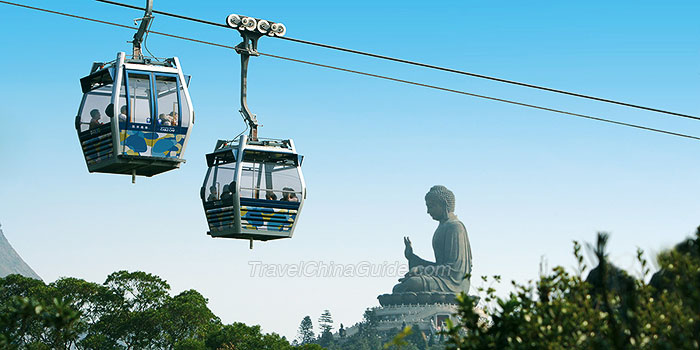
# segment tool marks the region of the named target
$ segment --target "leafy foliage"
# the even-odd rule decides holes
[[[338,337],[332,334],[333,321],[329,309],[318,318],[322,334],[315,338],[311,317],[305,316],[299,327],[299,340],[292,344],[276,333],[263,334],[259,326],[236,323],[225,325],[209,309],[207,299],[195,290],[187,290],[172,297],[168,283],[157,276],[143,272],[119,271],[109,275],[103,285],[74,278],[62,278],[48,285],[39,280],[13,275],[0,279],[0,349],[18,350],[69,349],[87,350],[158,349],[181,350],[362,350],[397,349],[407,350],[472,349],[700,349],[700,227],[695,238],[684,240],[673,249],[658,255],[660,270],[646,283],[650,270],[641,250],[637,252],[641,275],[634,277],[610,263],[605,250],[609,235],[599,234],[596,246],[589,246],[598,259],[598,265],[583,278],[588,269],[581,254],[582,245],[574,241],[574,252],[578,265],[572,274],[560,266],[542,274],[536,282],[522,285],[513,282],[514,290],[506,298],[497,297],[493,287],[479,288],[482,298],[462,294],[458,296],[459,310],[455,322],[449,320],[439,339],[422,331],[416,325],[388,334],[377,330],[377,320],[372,309],[365,310],[362,321],[354,326],[352,335],[341,325]],[[480,299],[487,303],[487,309],[477,308]],[[500,283],[500,277],[495,275],[490,281]]]
[[[333,328],[333,320],[331,314],[329,310],[324,310],[324,311],[319,318],[319,323],[321,330],[321,334],[319,340],[319,344],[324,347],[326,347],[333,343],[333,336],[332,332]]]
[[[270,334],[262,334],[260,330],[260,326],[248,326],[243,323],[235,323],[231,325],[226,325],[220,328],[215,332],[211,333],[207,338],[206,343],[207,348],[212,349],[218,349],[231,347],[237,350],[258,350],[289,349],[290,345],[286,339],[274,333]]]
[[[315,335],[313,331],[313,324],[311,318],[307,314],[302,320],[299,327],[298,332],[298,343],[303,345],[304,344],[308,344],[314,342],[315,338]]]
[[[458,298],[459,306],[458,323],[449,322],[446,332],[448,349],[699,349],[700,328],[700,241],[700,227],[694,239],[689,239],[675,249],[659,255],[658,259],[662,269],[653,280],[654,286],[644,283],[649,271],[642,252],[637,251],[642,274],[639,278],[632,277],[608,261],[605,249],[608,238],[607,234],[599,234],[596,246],[592,248],[600,263],[584,281],[581,275],[587,268],[583,262],[580,243],[574,242],[574,254],[578,262],[578,273],[571,275],[561,267],[556,267],[549,273],[542,275],[537,282],[524,285],[513,283],[515,290],[504,298],[497,297],[493,288],[479,290],[492,307],[487,311],[490,322],[484,323],[477,309],[477,298],[462,294]]]
[[[363,316],[363,320],[353,326],[353,332],[350,336],[342,324],[338,334],[328,338],[325,343],[323,336],[319,337],[315,342],[330,350],[370,350],[391,349],[414,350],[444,350],[444,345],[431,334],[427,334],[416,325],[412,326],[404,327],[403,331],[398,329],[386,331],[379,331],[377,327],[378,323],[374,309],[367,309]]]
[[[384,344],[383,348],[386,349],[398,349],[396,350],[404,349],[411,344],[405,339],[413,333],[411,326],[406,326],[403,330],[398,333],[394,337],[391,341]]]
[[[157,276],[143,272],[118,271],[108,276],[104,284],[98,284],[75,278],[62,278],[48,285],[41,281],[17,275],[11,275],[0,279],[0,349],[20,350],[69,349],[85,350],[89,349],[110,350],[135,349],[210,350],[218,349],[255,350],[290,350],[294,349],[285,338],[273,333],[264,335],[258,326],[248,326],[242,323],[223,325],[207,306],[208,301],[196,290],[187,290],[171,298],[169,285]],[[320,345],[302,346],[301,350],[321,350]]]

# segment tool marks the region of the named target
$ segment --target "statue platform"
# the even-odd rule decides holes
[[[420,304],[424,305],[431,304],[456,304],[456,293],[434,292],[406,292],[404,293],[398,293],[384,294],[377,297],[380,304],[384,307],[398,305],[407,305]]]
[[[434,335],[443,327],[445,320],[452,317],[457,311],[457,305],[453,303],[435,303],[433,304],[410,304],[390,305],[374,308],[374,314],[377,320],[377,330],[381,332],[385,331],[398,330],[405,326],[417,326],[422,330],[429,331]]]

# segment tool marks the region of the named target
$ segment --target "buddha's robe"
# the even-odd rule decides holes
[[[432,244],[436,261],[432,262],[423,259],[414,254],[408,258],[410,270],[402,281],[394,287],[394,293],[413,292],[428,292],[451,293],[467,292],[470,284],[467,274],[471,274],[472,266],[472,258],[470,245],[466,229],[462,222],[458,220],[454,214],[450,213],[447,220],[439,224],[433,236]]]

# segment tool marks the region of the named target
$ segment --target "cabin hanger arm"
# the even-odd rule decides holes
[[[153,18],[152,12],[153,8],[153,0],[147,0],[146,3],[145,13],[143,18],[135,20],[141,22],[139,27],[137,31],[134,35],[132,43],[133,45],[133,59],[143,59],[143,56],[141,47],[144,37]]]
[[[258,39],[265,35],[272,36],[283,36],[286,32],[286,28],[283,24],[255,18],[230,14],[226,19],[226,24],[230,27],[238,30],[244,40],[235,47],[236,52],[241,55],[241,113],[250,129],[249,138],[252,141],[258,141],[258,128],[259,124],[255,115],[251,113],[247,103],[247,80],[248,64],[251,56],[259,56],[257,49]]]

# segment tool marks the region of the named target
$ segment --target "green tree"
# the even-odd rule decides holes
[[[9,300],[4,300],[0,310],[0,348],[7,349],[56,349],[67,350],[74,344],[79,335],[75,328],[75,324],[80,320],[80,313],[71,307],[69,302],[53,298],[49,304],[30,297],[11,296]],[[36,328],[42,330],[37,332]]]
[[[488,305],[486,319],[475,309],[478,299],[462,294],[458,296],[458,323],[447,322],[447,349],[625,349],[699,349],[700,323],[697,319],[700,312],[700,228],[689,250],[676,249],[659,255],[659,262],[665,276],[672,276],[661,289],[645,284],[649,271],[643,252],[637,251],[642,274],[636,278],[624,273],[608,262],[605,250],[608,236],[599,233],[597,244],[593,249],[599,261],[597,271],[589,276],[587,283],[581,275],[587,268],[580,253],[581,245],[574,241],[574,254],[578,262],[577,273],[569,274],[563,267],[555,267],[551,272],[542,274],[536,283],[524,285],[514,284],[515,290],[504,298],[496,297],[494,288],[479,289]]]
[[[55,290],[58,295],[71,301],[71,306],[82,313],[81,318],[89,324],[94,324],[99,318],[104,311],[105,304],[108,302],[105,298],[109,291],[107,287],[99,284],[85,281],[81,279],[69,277],[63,277],[48,285]]]
[[[326,347],[330,346],[333,342],[334,338],[332,333],[333,327],[333,320],[330,311],[326,309],[319,318],[319,325],[321,330],[321,334],[319,337],[319,343],[322,347]]]
[[[174,349],[175,350],[207,350],[204,340],[201,340],[192,338],[188,338],[180,341],[175,344]]]
[[[84,338],[79,341],[76,347],[81,350],[120,350],[124,347],[106,335],[93,330],[87,334]]]
[[[108,310],[96,325],[96,331],[104,335],[113,342],[125,344],[127,349],[153,349],[165,347],[162,335],[162,314],[159,310],[167,300],[170,287],[166,282],[157,276],[139,271],[134,272],[118,271],[109,275],[104,284],[110,291],[111,296],[115,298],[115,305],[108,306]]]
[[[292,348],[292,349],[297,350],[324,350],[325,348],[318,344],[304,344]]]
[[[378,320],[375,314],[375,309],[366,309],[363,315],[363,321],[359,325],[358,335],[359,346],[362,348],[377,349],[381,348],[386,340],[381,335],[378,330]]]
[[[385,342],[390,340],[383,337],[377,329],[377,320],[373,309],[366,309],[363,315],[363,320],[354,326],[358,331],[352,335],[343,337],[339,341],[332,344],[329,348],[333,350],[373,350],[382,349]]]
[[[12,274],[0,279],[0,304],[14,296],[21,297],[31,297],[40,299],[45,298],[48,296],[47,286],[42,281],[17,274]]]
[[[23,346],[26,344],[41,341],[44,331],[43,325],[36,312],[30,310],[32,306],[37,306],[47,305],[50,293],[47,287],[42,281],[16,274],[12,274],[0,279],[0,334],[1,332],[0,340],[9,346]]]
[[[80,323],[80,317],[81,313],[73,307],[70,299],[63,298],[59,299],[54,297],[49,305],[44,306],[44,312],[41,316],[44,325],[45,335],[45,342],[52,349],[68,350],[74,346],[80,335],[82,328],[77,327]]]
[[[80,349],[90,349],[95,347],[86,347],[92,339],[93,327],[105,312],[105,307],[108,303],[109,290],[105,286],[75,278],[67,277],[69,278],[62,278],[48,285],[56,295],[64,300],[68,300],[72,308],[80,312],[81,316],[79,321],[75,325],[75,332],[83,336],[80,341],[75,340],[70,346]],[[111,348],[103,342],[100,342],[100,349]]]
[[[286,339],[274,333],[268,334],[262,334],[258,325],[252,326],[248,326],[242,323],[234,323],[230,325],[225,325],[208,335],[205,344],[208,349],[224,349],[247,350],[290,350],[291,346]]]
[[[324,310],[324,311],[319,318],[319,324],[322,333],[326,332],[331,333],[333,328],[333,321],[332,316],[329,310]]]
[[[45,285],[42,281],[18,275],[10,275],[0,279],[0,343],[4,348],[67,349],[74,346],[80,332],[80,311],[73,307],[71,299],[61,295],[56,288]]]
[[[407,326],[402,330],[396,333],[396,335],[388,342],[383,345],[383,349],[408,350],[413,350],[418,349],[415,345],[408,340],[414,332],[411,326]]]
[[[411,333],[405,337],[406,341],[416,347],[417,349],[424,350],[428,349],[428,340],[429,342],[428,336],[425,331],[420,329],[419,325],[414,324],[411,328]]]
[[[109,275],[103,285],[88,282],[75,278],[62,278],[47,286],[43,282],[16,275],[0,278],[0,349],[23,350],[75,349],[82,350],[166,349],[177,350],[229,349],[244,350],[293,350],[286,338],[274,333],[262,334],[259,326],[248,326],[240,322],[224,326],[207,306],[207,300],[195,290],[187,290],[173,297],[169,293],[169,284],[157,276],[143,272],[119,271]],[[314,343],[298,347],[305,350],[318,350],[323,349]]]
[[[143,311],[156,308],[161,306],[167,298],[170,287],[168,283],[157,276],[145,272],[137,271],[133,272],[123,271],[118,271],[109,275],[104,283],[104,285],[113,290],[117,295],[121,296],[125,306],[131,311]]]
[[[168,298],[164,303],[160,309],[160,313],[161,327],[163,331],[164,342],[166,348],[171,349],[176,348],[175,344],[180,344],[180,347],[185,346],[183,342],[190,339],[201,341],[203,345],[207,334],[220,324],[219,318],[215,316],[207,306],[208,301],[198,292],[194,290],[187,290],[172,298]],[[188,346],[193,346],[194,342],[187,342]]]
[[[298,343],[302,345],[312,343],[315,339],[315,335],[313,330],[313,326],[311,318],[307,315],[302,320],[298,329],[298,333],[297,340],[298,338]]]

